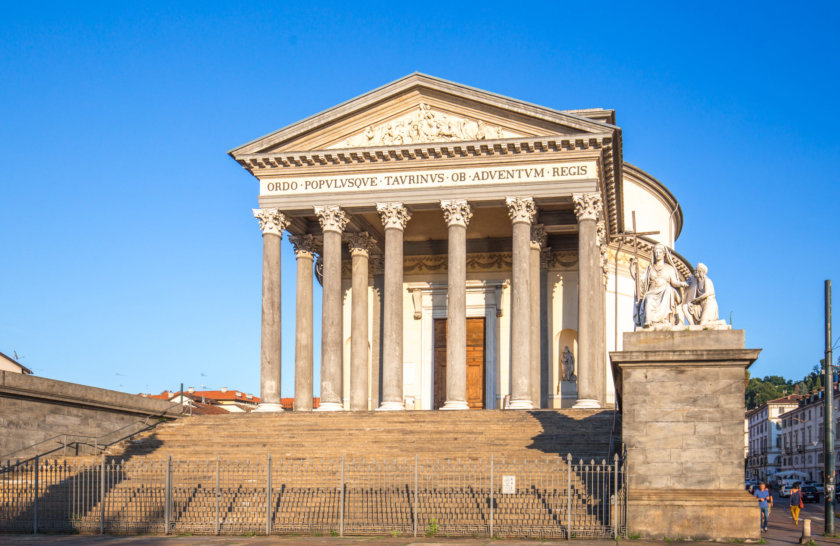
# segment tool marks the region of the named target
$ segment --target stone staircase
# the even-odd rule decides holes
[[[346,534],[414,534],[456,535],[538,537],[609,536],[620,519],[618,504],[611,502],[616,482],[613,460],[598,464],[609,455],[611,432],[620,436],[612,410],[567,410],[430,412],[404,412],[240,414],[194,416],[167,423],[110,449],[102,474],[102,458],[79,457],[68,463],[57,463],[62,472],[40,483],[42,508],[54,505],[55,521],[42,517],[44,530],[98,532],[103,516],[106,533],[166,532],[182,533],[205,534],[265,533],[267,517],[273,533],[327,534],[342,531]],[[28,521],[32,511],[25,498],[7,491],[4,511],[20,515],[0,524],[0,529]],[[516,476],[515,493],[505,495],[502,486],[503,476]],[[104,481],[105,497],[98,494]]]
[[[341,456],[376,459],[415,457],[444,459],[487,458],[492,454],[508,458],[573,456],[575,460],[603,459],[608,456],[613,419],[612,410],[566,410],[507,411],[495,410],[473,411],[454,411],[295,413],[263,413],[212,415],[188,417],[162,425],[111,450],[111,455],[119,458],[164,457],[202,459],[221,457],[230,460],[256,460],[270,453],[274,458],[303,459]]]

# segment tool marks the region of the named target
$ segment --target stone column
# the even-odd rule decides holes
[[[278,210],[279,209],[253,209],[254,217],[258,219],[263,236],[263,268],[261,338],[260,405],[253,411],[266,412],[281,412],[281,328],[281,247],[282,233],[288,224],[288,218]]]
[[[378,203],[376,206],[385,230],[384,304],[383,317],[384,325],[383,346],[382,403],[378,410],[404,410],[403,393],[403,236],[405,226],[411,217],[410,212],[400,203]]]
[[[294,407],[295,411],[311,411],[313,407],[313,355],[314,351],[313,342],[313,263],[316,245],[316,238],[310,234],[298,236],[289,236],[290,241],[293,245],[297,263],[296,319],[295,336],[295,384]]]
[[[540,314],[541,310],[540,277],[541,252],[546,243],[546,233],[543,225],[539,224],[531,226],[530,249],[530,308],[531,324],[530,333],[531,359],[530,368],[531,400],[536,408],[541,407],[541,401],[543,393],[543,387],[541,379],[541,325]]]
[[[599,299],[602,295],[600,261],[600,247],[598,243],[596,223],[602,208],[601,196],[597,193],[573,195],[574,208],[578,223],[579,232],[578,251],[579,255],[578,264],[579,269],[578,282],[579,291],[578,298],[578,399],[573,408],[600,408],[602,378],[604,371],[604,354],[598,343],[600,329],[604,327],[603,313],[605,308]]]
[[[368,372],[369,352],[368,319],[368,284],[369,254],[371,246],[371,241],[367,232],[349,234],[347,240],[352,259],[351,339],[350,374],[350,411],[365,411],[369,409],[369,391]]]
[[[533,409],[530,381],[531,369],[531,328],[530,265],[529,261],[531,224],[536,212],[533,198],[509,198],[506,202],[513,227],[512,245],[511,306],[511,409]]]
[[[342,232],[348,221],[346,214],[337,205],[313,208],[323,230],[323,281],[321,375],[321,389],[319,411],[343,411],[342,322],[341,272],[341,244]]]
[[[448,272],[446,377],[446,400],[442,410],[469,410],[467,400],[466,339],[466,230],[472,215],[471,208],[466,200],[455,200],[453,201],[440,201],[448,228]]]

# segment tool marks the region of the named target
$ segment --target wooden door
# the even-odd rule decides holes
[[[482,409],[486,406],[485,395],[486,370],[485,353],[485,318],[467,318],[467,345],[466,349],[467,355],[466,369],[467,375],[467,403],[471,409]],[[443,406],[446,400],[446,341],[447,319],[435,319],[434,321],[433,408],[438,409]]]
[[[467,401],[470,409],[485,409],[485,381],[486,377],[485,364],[485,317],[478,318],[467,318]]]

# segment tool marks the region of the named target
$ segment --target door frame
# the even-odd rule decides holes
[[[499,371],[499,313],[502,289],[506,281],[486,281],[468,280],[466,284],[466,314],[468,318],[485,317],[485,409],[496,409],[498,404],[497,393],[497,379]],[[434,398],[434,318],[447,318],[447,285],[443,283],[411,283],[408,287],[414,296],[415,308],[415,316],[420,315],[421,325],[421,393],[419,409],[433,410]]]

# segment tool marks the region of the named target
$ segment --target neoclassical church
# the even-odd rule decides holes
[[[234,149],[228,153],[259,181],[259,208],[254,210],[263,236],[263,268],[260,411],[280,411],[280,366],[294,366],[295,411],[312,410],[314,366],[320,366],[320,411],[516,409],[613,407],[616,397],[607,352],[621,349],[622,333],[634,330],[635,281],[630,273],[633,262],[647,266],[654,243],[670,247],[673,264],[684,279],[691,265],[672,249],[684,222],[679,204],[664,184],[623,159],[621,130],[612,109],[554,110],[421,74],[415,73]],[[295,302],[295,316],[280,316],[281,275],[296,275]],[[295,362],[281,362],[281,324],[295,323]],[[296,254],[296,271],[281,271],[280,242],[285,234]],[[322,283],[322,316],[313,316],[313,282]],[[321,327],[320,359],[316,359],[312,333],[317,320]]]

